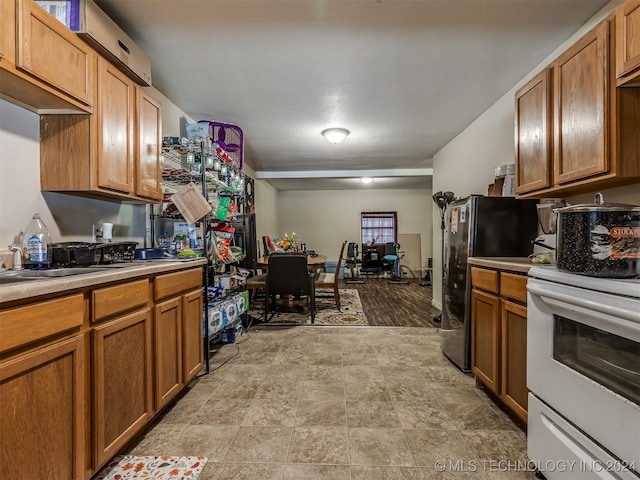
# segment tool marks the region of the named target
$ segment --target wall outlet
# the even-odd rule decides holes
[[[102,230],[100,226],[93,223],[92,228],[92,242],[95,243],[99,242],[102,238]]]

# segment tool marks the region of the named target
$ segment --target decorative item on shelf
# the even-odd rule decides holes
[[[302,252],[301,246],[301,242],[294,231],[291,236],[290,238],[286,232],[283,238],[276,242],[276,246],[281,249],[285,252]]]

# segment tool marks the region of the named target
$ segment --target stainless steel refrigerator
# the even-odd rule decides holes
[[[469,257],[526,257],[532,252],[532,241],[537,237],[537,200],[519,200],[509,197],[486,197],[478,195],[470,196],[448,204],[445,216],[442,313],[441,320],[441,348],[445,355],[463,371],[469,371],[471,367],[471,285]]]

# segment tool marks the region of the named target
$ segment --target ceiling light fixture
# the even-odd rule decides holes
[[[373,178],[371,177],[361,177],[360,179],[363,184],[368,184],[372,182],[373,180]]]
[[[321,133],[330,143],[337,144],[341,143],[350,133],[349,130],[341,128],[330,128],[322,131]]]

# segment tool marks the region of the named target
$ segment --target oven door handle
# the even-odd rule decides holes
[[[530,293],[539,297],[546,303],[545,298],[553,299],[564,304],[572,305],[605,314],[617,318],[628,320],[636,323],[640,323],[640,312],[635,312],[625,309],[617,308],[617,307],[579,298],[551,290],[548,288],[542,288],[530,282],[527,285],[527,289]]]

